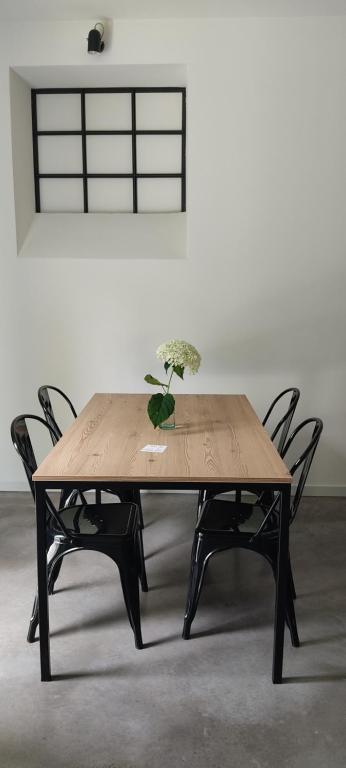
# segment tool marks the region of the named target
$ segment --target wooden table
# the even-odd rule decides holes
[[[33,475],[36,495],[38,586],[40,629],[41,680],[51,680],[50,661],[46,550],[46,519],[45,490],[58,488],[72,490],[80,487],[94,489],[122,487],[126,488],[198,490],[203,488],[212,489],[216,485],[223,490],[241,490],[253,485],[260,490],[270,489],[281,493],[278,569],[275,611],[273,665],[273,683],[280,683],[282,679],[286,592],[288,569],[289,515],[292,478],[245,395],[176,395],[176,430],[154,430],[146,414],[148,395],[106,394],[95,394],[72,425],[44,460]],[[168,445],[164,453],[146,453],[140,451],[147,443]]]

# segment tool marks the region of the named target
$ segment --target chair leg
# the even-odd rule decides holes
[[[288,587],[287,601],[286,610],[286,621],[289,628],[291,638],[291,642],[293,647],[299,647],[300,645],[296,621],[294,603],[293,595],[291,591],[290,587]]]
[[[117,562],[120,576],[124,599],[129,621],[133,630],[135,639],[135,647],[138,649],[143,649],[143,644],[141,631],[139,594],[138,575],[137,568],[132,566],[130,568],[125,562],[124,564]]]
[[[37,627],[39,622],[38,609],[38,603],[37,592],[35,596],[27,636],[27,640],[29,643],[33,643],[35,639],[35,635]],[[47,561],[48,575],[50,575],[50,568],[61,546],[61,542],[59,538],[54,538],[48,550],[47,555]],[[52,594],[54,586],[56,580],[58,575],[58,571],[53,582],[49,586],[49,594]],[[59,569],[60,571],[61,563]]]
[[[204,496],[204,492],[203,490],[199,490],[198,493],[198,506],[200,506],[203,502]]]
[[[48,594],[51,595],[54,593],[54,587],[60,573],[61,568],[62,564],[63,558],[59,558],[56,562],[52,564],[48,578]]]
[[[69,549],[61,539],[57,537],[52,542],[47,553],[47,566],[48,576],[47,580],[48,584],[48,593],[49,595],[53,594],[55,584],[59,575],[63,559],[62,554],[65,549]],[[29,643],[33,643],[35,639],[36,630],[39,624],[38,603],[37,593],[36,593],[28,629],[27,640]]]
[[[62,556],[60,559],[60,556],[65,550],[69,548],[60,536],[56,536],[48,551],[47,556],[48,584],[48,594],[51,595],[54,591],[54,587],[60,572],[62,564]]]
[[[60,493],[59,505],[59,509],[62,509],[65,505],[71,494],[71,491],[69,491],[65,489],[62,489]]]
[[[288,565],[288,570],[289,588],[290,588],[293,600],[295,600],[297,596],[294,582],[291,564],[290,559]]]
[[[142,591],[144,592],[148,592],[148,586],[146,572],[143,544],[142,529],[139,527],[137,535],[138,562],[139,578],[141,583]]]
[[[95,491],[95,503],[98,505],[100,505],[102,501],[101,494],[101,490],[98,488],[96,488]]]
[[[27,636],[27,642],[32,644],[35,640],[35,636],[38,623],[38,597],[37,593],[36,593],[32,610]]]
[[[257,499],[257,504],[263,508],[264,515],[265,514],[266,514],[273,503],[275,494],[273,493],[275,492],[268,490],[270,491],[262,491],[259,495]]]
[[[198,491],[198,500],[197,507],[196,520],[198,524],[199,517],[202,509],[202,508],[206,501],[210,500],[210,499],[214,498],[215,494],[211,491],[205,489]]]
[[[203,552],[203,545],[198,534],[195,534],[191,556],[191,569],[183,628],[182,639],[189,639],[190,635],[191,625],[196,613],[199,599],[208,561],[208,556],[209,552]]]
[[[198,521],[202,506],[204,502],[205,495],[205,491],[203,489],[198,491],[198,497],[197,508],[196,519],[198,523]]]
[[[290,562],[289,561],[289,566],[287,590],[285,620],[290,632],[292,647],[299,647],[300,645],[296,621],[294,605],[294,595],[295,593],[293,579]],[[277,578],[277,565],[274,555],[270,559],[272,569],[275,581]]]
[[[134,494],[134,502],[137,504],[139,512],[139,520],[140,528],[144,530],[144,521],[141,500],[140,490],[135,490],[133,496]]]

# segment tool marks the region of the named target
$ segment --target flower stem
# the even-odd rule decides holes
[[[170,378],[168,384],[167,386],[166,384],[167,390],[166,394],[170,393],[169,392],[171,381],[174,371],[173,367],[171,373]]]

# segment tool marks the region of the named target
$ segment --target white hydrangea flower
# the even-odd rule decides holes
[[[188,368],[192,374],[198,373],[201,361],[201,356],[193,345],[183,340],[171,340],[160,345],[157,350],[156,353],[157,358],[170,365],[175,366],[180,366],[184,368]]]

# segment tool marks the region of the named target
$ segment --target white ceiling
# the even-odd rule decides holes
[[[115,18],[178,18],[201,17],[264,17],[329,16],[346,15],[346,0],[0,0],[0,20],[17,21],[73,20]]]

